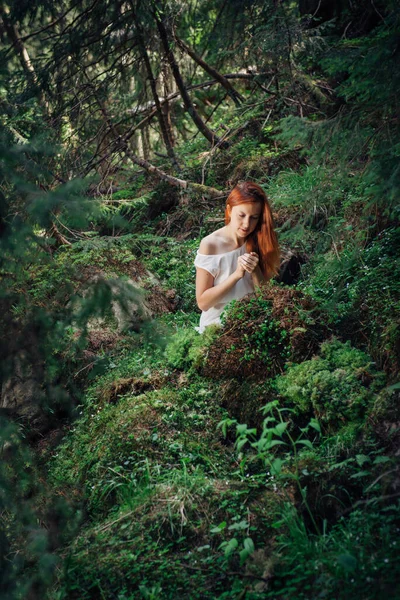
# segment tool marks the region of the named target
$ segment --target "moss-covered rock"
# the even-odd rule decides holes
[[[145,484],[130,491],[126,498],[126,504],[100,523],[88,525],[67,550],[63,573],[60,578],[61,598],[76,599],[96,599],[100,597],[136,598],[145,597],[194,600],[235,597],[243,587],[243,575],[256,580],[262,578],[268,547],[270,553],[274,545],[274,536],[271,529],[277,503],[283,500],[273,491],[252,491],[246,482],[228,481],[205,476],[201,469],[179,469],[156,481],[148,480]],[[240,553],[245,551],[249,548],[246,566],[241,565]],[[158,591],[152,596],[144,595],[146,591]],[[258,553],[250,557],[256,548]]]
[[[314,412],[315,416],[331,428],[337,428],[347,421],[360,419],[366,412],[376,392],[380,390],[385,384],[385,374],[377,371],[370,357],[365,353],[351,346],[349,342],[343,343],[334,339],[321,345],[320,355],[296,365],[289,366],[286,373],[275,380],[276,388],[285,400],[293,404],[294,410],[297,414]]]
[[[179,331],[173,336],[166,348],[165,355],[168,364],[175,369],[188,369],[192,367],[197,370],[200,370],[206,361],[208,350],[213,341],[218,338],[218,333],[219,327],[214,325],[206,328],[205,332],[201,335],[194,329],[187,328]]]
[[[166,387],[135,396],[130,383],[125,390],[128,395],[120,397],[117,404],[94,403],[85,408],[85,413],[66,437],[51,464],[50,477],[56,486],[81,487],[89,510],[94,513],[107,511],[118,499],[118,491],[121,485],[128,482],[133,487],[154,472],[169,472],[181,466],[182,462],[189,464],[193,467],[201,465],[206,471],[224,470],[232,459],[216,433],[218,422],[226,415],[215,401],[215,391],[209,383],[201,380],[175,389]]]
[[[242,379],[250,377],[256,380],[261,381],[282,372],[285,363],[290,360],[296,362],[310,357],[327,334],[327,330],[323,323],[322,314],[311,299],[297,290],[282,286],[268,285],[258,290],[255,294],[240,301],[234,301],[224,317],[224,327],[208,349],[203,369],[204,375],[215,378],[234,378]]]

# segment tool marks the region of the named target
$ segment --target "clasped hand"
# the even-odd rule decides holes
[[[242,277],[244,276],[245,272],[252,273],[256,268],[259,262],[259,258],[256,252],[252,252],[250,253],[246,253],[242,255],[238,258],[237,270]]]

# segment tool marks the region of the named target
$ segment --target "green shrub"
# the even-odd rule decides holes
[[[343,517],[331,530],[318,537],[309,535],[302,520],[298,518],[293,507],[287,506],[280,522],[284,527],[277,536],[279,554],[275,565],[272,583],[264,597],[279,600],[294,598],[301,600],[313,600],[319,598],[346,600],[350,598],[357,599],[381,600],[385,596],[392,598],[397,597],[399,588],[398,541],[399,505],[393,504],[380,511],[362,508],[355,510],[347,518]]]
[[[194,469],[189,466],[168,472],[157,480],[148,480],[145,486],[136,489],[136,501],[115,512],[102,522],[88,525],[64,552],[66,557],[58,584],[59,595],[48,598],[85,600],[103,598],[135,599],[141,597],[138,591],[159,589],[159,595],[142,597],[153,598],[196,600],[222,598],[236,598],[243,587],[241,572],[243,562],[262,544],[271,523],[271,510],[275,502],[274,493],[251,494],[247,481],[241,484],[236,481],[234,487],[222,479],[206,477],[199,467]],[[253,568],[262,575],[262,565],[255,563]],[[252,599],[263,597],[255,594]]]
[[[168,365],[176,369],[186,370],[192,366],[196,369],[200,369],[203,364],[207,349],[215,338],[218,331],[218,326],[211,326],[206,328],[205,332],[201,335],[194,329],[184,329],[176,333],[166,348],[165,353]]]
[[[199,337],[199,334],[193,329],[183,329],[175,334],[166,348],[165,353],[168,365],[174,368],[183,370],[190,366],[191,361],[189,356],[189,352]]]
[[[314,259],[306,270],[306,279],[300,287],[314,298],[326,313],[330,323],[335,329],[363,343],[367,340],[369,351],[388,372],[396,372],[400,364],[399,340],[400,334],[399,313],[400,315],[400,228],[384,230],[369,246],[362,250],[353,240],[338,256],[333,252]]]
[[[375,392],[382,388],[385,382],[384,374],[376,371],[370,357],[365,353],[350,346],[350,342],[342,343],[336,340],[321,344],[321,355],[297,365],[290,366],[285,375],[279,376],[275,381],[276,387],[283,397],[293,403],[295,412],[299,414],[313,411],[318,419],[332,425],[336,423],[359,418],[364,414],[372,399]]]
[[[188,311],[192,311],[195,307],[195,272],[194,261],[197,248],[199,244],[199,240],[188,240],[184,242],[171,238],[161,238],[160,243],[152,245],[146,248],[141,258],[146,266],[161,282],[164,288],[172,288],[176,290],[179,302],[179,308]]]

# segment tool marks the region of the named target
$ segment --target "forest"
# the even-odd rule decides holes
[[[400,6],[393,0],[238,0],[5,0],[0,7],[0,588],[0,600],[12,600],[380,600],[400,597],[400,378]],[[228,305],[220,326],[208,326],[202,335],[195,331],[201,314],[196,302],[194,261],[201,239],[223,225],[225,204],[231,188],[244,180],[260,184],[270,201],[281,254],[279,274],[249,295]]]

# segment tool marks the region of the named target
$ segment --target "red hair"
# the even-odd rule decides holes
[[[261,203],[262,211],[255,229],[246,239],[246,248],[247,252],[256,252],[259,256],[259,266],[264,276],[268,279],[277,274],[280,266],[280,253],[279,246],[276,234],[274,230],[274,225],[272,213],[266,194],[258,184],[251,182],[241,182],[235,186],[229,195],[227,201],[225,215],[225,224],[228,225],[230,221],[230,217],[228,207],[236,206],[245,203]]]

